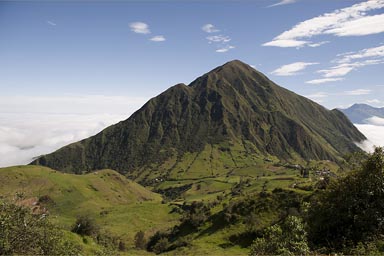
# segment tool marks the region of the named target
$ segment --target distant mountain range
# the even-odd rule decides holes
[[[66,146],[51,154],[45,155],[35,160],[32,164],[47,166],[65,172],[80,173],[109,168],[142,180],[158,177],[172,178],[209,176],[250,166],[264,159],[270,159],[286,161],[331,160],[337,161],[346,153],[360,150],[354,143],[365,139],[364,135],[359,132],[342,112],[336,109],[330,111],[312,101],[279,86],[245,63],[235,60],[218,67],[198,78],[189,85],[177,84],[149,101],[145,105],[126,120],[109,127],[92,137]]]
[[[384,118],[384,107],[382,108],[376,108],[366,104],[355,104],[350,107],[346,109],[340,109],[353,123],[360,124],[364,124],[369,122],[366,120],[374,116],[382,118]]]

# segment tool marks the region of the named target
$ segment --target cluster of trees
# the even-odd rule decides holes
[[[372,250],[384,251],[384,246],[380,242],[384,233],[384,152],[383,148],[376,148],[374,152],[362,164],[360,168],[344,177],[331,182],[323,192],[315,194],[311,201],[311,205],[306,216],[306,220],[308,227],[308,237],[311,244],[314,249],[322,250],[326,252],[343,252],[348,254],[353,253],[353,250],[367,248],[367,254],[375,253]]]
[[[13,202],[3,199],[0,203],[0,255],[79,255],[82,251],[82,246],[71,239],[68,232],[51,223],[49,219],[49,215],[45,213],[34,214],[29,208],[17,204],[17,201]],[[116,250],[123,251],[126,249],[123,241],[119,238],[101,229],[92,218],[87,215],[83,215],[78,217],[71,231],[82,236],[88,236],[101,246],[99,251],[94,252],[103,255],[108,255],[115,254]]]
[[[126,246],[123,240],[107,231],[100,228],[100,227],[92,217],[88,215],[79,215],[76,220],[76,221],[71,230],[73,232],[78,234],[82,236],[87,236],[91,237],[100,245],[104,248],[102,254],[107,254],[105,255],[113,254],[117,251],[126,251]]]
[[[250,256],[263,255],[307,255],[310,250],[307,241],[307,234],[304,225],[302,221],[299,217],[293,216],[288,216],[282,224],[276,224],[269,227],[265,229],[263,236],[255,239],[251,246]]]
[[[350,255],[382,255],[384,250],[384,148],[376,148],[375,152],[364,161],[359,169],[343,177],[331,181],[325,190],[315,192],[306,205],[307,209],[298,216],[289,216],[283,220],[281,224],[276,224],[266,228],[253,242],[250,255],[282,254],[287,255],[305,255],[311,251],[315,253],[324,254],[340,253]]]

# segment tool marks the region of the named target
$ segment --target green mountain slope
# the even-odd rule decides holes
[[[366,139],[339,110],[330,111],[315,103],[275,84],[262,74],[249,66],[239,61],[231,61],[198,78],[189,85],[180,84],[176,85],[149,101],[128,119],[105,129],[97,135],[62,148],[55,152],[37,159],[32,164],[45,165],[64,172],[82,173],[93,170],[110,168],[137,178],[148,180],[157,178],[182,178],[186,173],[191,177],[211,176],[230,172],[236,168],[247,167],[266,158],[300,161],[314,159],[338,160],[343,154],[359,150],[354,142]]]
[[[177,215],[170,213],[171,207],[162,203],[162,197],[158,194],[152,192],[112,170],[103,170],[83,175],[66,174],[41,166],[15,166],[17,167],[0,168],[0,194],[2,198],[13,199],[17,193],[22,194],[24,198],[21,202],[25,205],[39,211],[46,207],[52,220],[68,231],[75,222],[77,216],[85,214],[95,219],[97,223],[109,232],[120,237],[131,247],[135,233],[143,229],[150,234],[160,229],[166,228],[176,223]]]

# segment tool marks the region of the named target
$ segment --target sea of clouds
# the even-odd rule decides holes
[[[0,97],[0,167],[27,164],[32,161],[35,157],[52,152],[68,144],[88,137],[96,134],[105,128],[120,121],[127,119],[133,112],[142,106],[147,99],[143,98],[135,98],[115,96],[104,96],[94,95],[92,96],[71,96],[49,97],[28,97],[24,96],[12,97]]]
[[[361,132],[369,139],[358,144],[361,148],[368,152],[372,152],[375,146],[384,146],[384,118],[373,116],[373,117],[366,119],[364,124],[354,124],[359,130]]]

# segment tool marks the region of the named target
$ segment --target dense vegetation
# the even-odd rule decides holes
[[[307,218],[309,234],[309,238],[314,248],[325,248],[325,252],[340,251],[347,253],[353,253],[352,249],[362,245],[366,246],[370,245],[369,249],[373,250],[372,246],[378,250],[383,251],[384,247],[383,239],[384,231],[384,153],[383,148],[376,148],[375,152],[364,162],[360,169],[352,173],[341,179],[333,181],[324,192],[315,195],[311,203]],[[366,253],[374,253],[370,251]]]
[[[48,216],[44,213],[40,214],[32,214],[30,209],[5,201],[0,201],[0,255],[9,255],[13,254],[22,255],[77,255],[81,250],[70,240],[66,236],[63,230],[60,229],[54,225],[48,220]]]

